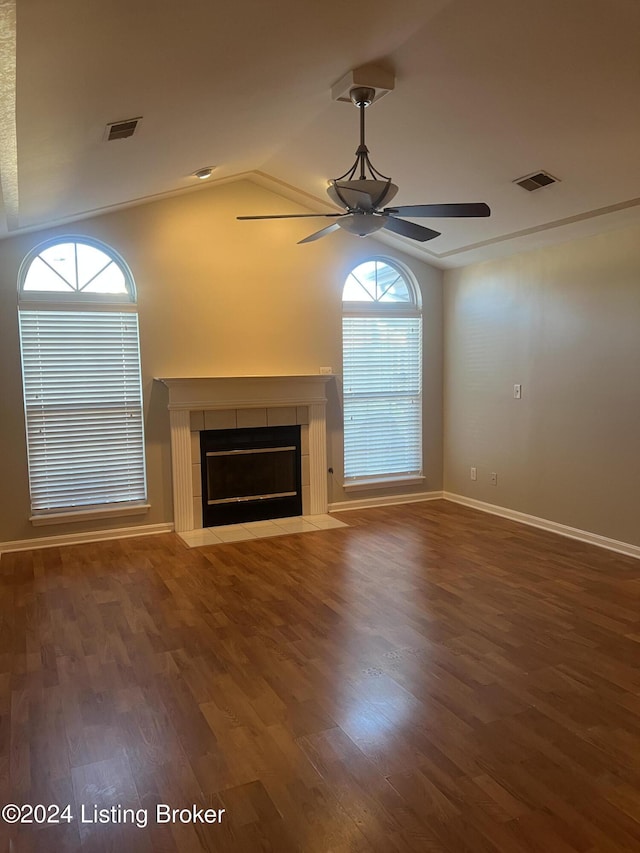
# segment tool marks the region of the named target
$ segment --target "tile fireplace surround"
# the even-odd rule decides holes
[[[168,387],[172,462],[174,521],[176,533],[202,528],[200,488],[199,432],[204,429],[220,429],[237,427],[300,424],[302,428],[303,454],[303,514],[319,515],[327,512],[326,385],[332,375],[311,375],[169,378],[157,379]]]

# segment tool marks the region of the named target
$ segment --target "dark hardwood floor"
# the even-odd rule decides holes
[[[351,527],[189,550],[173,534],[4,555],[1,560],[0,803],[70,806],[75,820],[52,825],[0,823],[0,849],[15,851],[205,851],[339,853],[360,851],[606,853],[640,850],[640,562],[440,501],[340,514]],[[215,809],[217,824],[156,822],[156,805]],[[140,823],[80,823],[82,804],[89,820],[97,809],[134,810]]]

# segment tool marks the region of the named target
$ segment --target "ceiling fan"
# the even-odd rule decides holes
[[[369,151],[365,143],[365,109],[373,102],[376,92],[374,88],[363,86],[352,87],[349,93],[351,101],[360,111],[360,143],[356,153],[356,159],[351,168],[341,176],[331,181],[327,192],[332,201],[344,209],[344,213],[237,216],[238,220],[280,219],[297,218],[332,218],[337,221],[297,242],[302,244],[314,241],[340,228],[362,237],[384,228],[400,235],[423,243],[438,236],[442,233],[406,220],[400,217],[420,218],[461,217],[486,217],[490,215],[490,209],[486,203],[465,203],[435,204],[382,207],[396,196],[398,187],[374,168],[369,159]]]

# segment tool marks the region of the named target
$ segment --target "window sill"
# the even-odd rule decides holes
[[[42,526],[93,520],[107,518],[124,516],[139,515],[147,513],[151,507],[149,503],[131,503],[114,506],[104,506],[51,513],[44,513],[31,516],[29,520],[34,526]]]
[[[359,491],[388,488],[394,488],[400,486],[422,484],[426,478],[422,475],[413,475],[411,476],[393,476],[347,481],[343,483],[343,487],[346,492]]]

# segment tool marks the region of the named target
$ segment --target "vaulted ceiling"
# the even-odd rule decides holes
[[[367,109],[367,140],[374,165],[400,186],[395,204],[485,200],[493,211],[489,220],[418,220],[443,235],[423,245],[390,235],[383,238],[439,266],[454,266],[640,222],[640,2],[633,0],[375,0],[350,5],[342,0],[242,0],[218,4],[207,0],[0,0],[0,138],[1,236],[117,207],[244,176],[260,181],[286,197],[292,212],[332,210],[325,193],[328,179],[343,173],[353,161],[358,139],[358,116],[354,107],[331,99],[331,85],[353,68],[375,62],[395,73],[395,90]],[[143,116],[134,137],[110,143],[104,139],[107,122]],[[561,181],[530,194],[513,183],[516,178],[542,169]],[[280,223],[294,242],[322,226],[324,220],[293,220]],[[216,166],[210,181],[200,183],[190,175],[203,166]],[[250,235],[261,223],[238,223]],[[265,214],[270,210],[238,210],[238,214]]]

